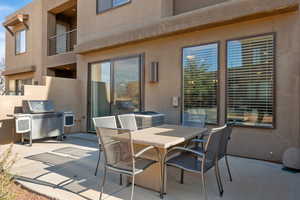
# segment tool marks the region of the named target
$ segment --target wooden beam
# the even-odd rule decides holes
[[[13,37],[14,35],[14,33],[10,30],[8,26],[4,25],[4,27]]]

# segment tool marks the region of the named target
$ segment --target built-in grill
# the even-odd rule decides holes
[[[23,102],[22,110],[23,108],[23,113],[19,114],[15,114],[14,116],[16,120],[16,132],[22,135],[22,142],[23,144],[25,139],[28,140],[30,145],[32,145],[32,141],[38,139],[53,137],[56,137],[61,140],[63,139],[64,125],[64,112],[55,112],[55,110],[53,102],[48,100],[47,101],[37,100],[27,100]]]
[[[142,112],[136,112],[135,114],[137,125],[139,129],[143,129],[158,126],[163,125],[165,121],[165,116],[164,114],[152,111],[146,111]]]

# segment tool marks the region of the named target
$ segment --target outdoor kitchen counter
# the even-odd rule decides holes
[[[197,136],[201,135],[207,132],[207,128],[197,128],[187,127],[175,125],[161,125],[163,126],[154,127],[140,130],[133,132],[133,140],[135,147],[136,151],[150,145],[157,147],[161,154],[162,159],[168,150],[168,149],[174,146],[181,145]],[[161,170],[161,166],[162,160],[159,160],[159,162],[153,165],[144,172],[136,176],[136,184],[142,187],[157,191],[160,191],[161,184],[160,182]],[[145,157],[149,158],[150,157],[153,159],[157,158],[155,150],[149,153],[153,155],[146,154]]]

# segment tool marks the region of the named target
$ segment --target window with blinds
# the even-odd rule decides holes
[[[127,3],[131,1],[132,0],[97,0],[97,9],[98,13],[103,12],[112,8],[120,6]]]
[[[275,107],[274,84],[274,55],[274,34],[271,34],[262,36],[252,37],[245,39],[227,41],[227,121],[232,122],[238,125],[247,126],[252,126],[270,128],[274,128],[274,111]]]
[[[183,124],[188,125],[195,126],[203,124],[203,123],[216,124],[218,123],[218,104],[217,100],[218,86],[218,71],[219,67],[218,62],[218,43],[211,44],[203,45],[192,47],[188,47],[183,49],[183,114]]]

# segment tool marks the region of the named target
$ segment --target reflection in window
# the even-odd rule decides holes
[[[26,30],[22,30],[17,32],[16,31],[15,40],[16,43],[15,46],[16,50],[15,48],[16,54],[18,54],[25,53],[26,51]]]
[[[141,56],[131,57],[132,58],[119,59],[106,62],[102,62],[91,64],[89,70],[89,77],[90,81],[89,85],[89,104],[90,102],[89,111],[89,130],[94,131],[93,123],[92,122],[92,118],[97,117],[120,114],[136,112],[141,110],[141,77],[140,73],[141,69]]]
[[[139,69],[140,71],[139,65],[140,61],[138,56],[137,58],[132,58],[128,59],[118,60],[114,62],[114,81],[115,79],[114,88],[114,110],[113,112],[118,114],[136,112],[140,110],[140,81]]]
[[[217,110],[218,112],[217,100],[218,78],[218,43],[213,43],[215,44],[204,45],[193,47],[183,48],[183,69],[184,77],[183,84],[184,82],[183,123],[186,125],[190,125],[194,126],[201,125],[201,122],[216,124],[218,120]]]
[[[99,13],[110,9],[115,7],[120,6],[129,2],[131,1],[129,0],[96,0],[98,1],[97,6],[98,6],[97,9]]]
[[[94,117],[105,116],[110,115],[110,106],[111,100],[110,96],[111,90],[111,66],[110,62],[105,62],[101,63],[93,64],[91,66],[91,80],[90,84],[91,92],[90,90],[91,100],[91,113],[90,113],[92,118]]]
[[[270,128],[273,127],[274,121],[274,94],[273,90],[274,84],[274,35],[267,35],[263,36],[255,37],[239,40],[228,41],[227,50],[227,99],[227,122],[233,122],[239,125],[253,126],[257,126]]]

